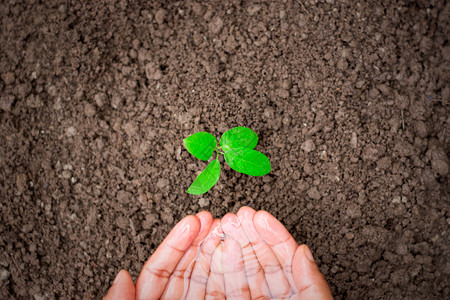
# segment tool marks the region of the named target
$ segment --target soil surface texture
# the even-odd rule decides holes
[[[298,242],[309,245],[336,299],[443,299],[450,295],[449,107],[450,89],[450,2],[442,0],[410,1],[295,0],[273,1],[158,1],[5,0],[0,3],[0,299],[101,299],[119,270],[125,268],[136,279],[144,263],[173,226],[184,216],[208,209],[216,218],[245,206],[268,210],[284,224]],[[182,139],[201,130],[218,136],[235,125],[252,128],[260,137],[257,149],[271,158],[272,172],[264,177],[252,177],[235,172],[223,164],[220,182],[203,196],[191,196],[185,191],[207,163],[196,159],[183,148]]]

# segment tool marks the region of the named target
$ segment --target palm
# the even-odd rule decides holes
[[[143,267],[136,285],[136,299],[143,299],[303,299],[308,293],[315,292],[317,285],[312,280],[298,278],[299,272],[292,265],[298,255],[295,255],[299,247],[287,230],[269,213],[263,211],[256,213],[252,208],[244,207],[236,214],[228,214],[220,220],[213,220],[212,215],[206,212],[199,213],[196,217],[190,216],[180,221]]]

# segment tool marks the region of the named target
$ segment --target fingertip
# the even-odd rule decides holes
[[[132,279],[130,274],[125,270],[122,270],[118,273],[121,273],[121,277],[120,282],[123,286],[132,287],[134,292],[134,283]]]
[[[195,222],[199,227],[200,225],[200,219],[195,215],[188,215],[184,217],[178,224],[182,223],[187,222],[194,224]]]
[[[255,213],[253,217],[253,221],[256,228],[258,227],[262,227],[265,219],[267,218],[267,215],[271,215],[268,212],[260,210]]]
[[[272,215],[266,211],[257,211],[253,218],[253,221],[256,229],[261,236],[269,245],[273,245],[278,244],[284,242],[290,238],[291,236],[282,223],[279,221]]]
[[[217,218],[213,220],[211,225],[210,230],[208,234],[209,235],[212,237],[220,236],[220,238],[223,234],[223,231],[222,231],[220,219]]]
[[[202,221],[207,221],[212,222],[213,218],[212,214],[210,212],[206,211],[202,211],[198,213],[195,215],[200,221],[204,220]]]
[[[293,275],[295,284],[300,294],[300,299],[312,299],[325,300],[332,299],[331,293],[327,282],[315,262],[311,252],[307,246],[304,244],[298,247],[294,255],[292,264],[293,266]]]
[[[244,206],[240,208],[237,213],[238,217],[242,216],[253,215],[257,212],[252,208],[247,206]]]
[[[121,270],[116,276],[114,280],[112,285],[107,294],[103,299],[106,300],[114,300],[118,299],[129,300],[135,299],[135,287],[132,279],[129,273],[125,270]]]
[[[242,207],[237,213],[238,218],[240,223],[244,230],[244,231],[248,238],[251,243],[259,243],[260,240],[261,242],[261,237],[257,230],[256,230],[254,222],[254,216],[257,212],[255,210],[249,207]]]
[[[266,211],[262,210],[259,211],[258,211],[254,214],[254,218],[253,220],[256,226],[257,223],[259,226],[263,226],[267,221],[267,220],[272,218],[276,220],[276,219],[273,215]]]
[[[213,219],[212,214],[206,211],[203,211],[195,215],[198,219],[200,223],[200,226],[198,234],[196,238],[193,243],[193,245],[197,245],[199,243],[206,237],[210,230],[213,223]]]
[[[253,229],[255,228],[253,222],[254,216],[256,213],[257,212],[253,209],[249,207],[243,207],[237,212],[236,216],[237,215],[239,221],[246,231],[250,230],[249,226],[250,227]]]
[[[169,234],[168,238],[172,235],[178,236],[180,235],[185,236],[185,234],[187,234],[195,236],[197,235],[200,229],[201,225],[200,219],[197,217],[193,215],[189,215],[185,217],[179,222],[178,222]]]
[[[229,235],[235,233],[237,229],[241,226],[240,223],[239,219],[236,214],[232,213],[227,213],[221,220],[221,226],[225,234]]]
[[[226,223],[228,222],[236,216],[234,213],[229,213],[225,214],[222,218],[221,221],[222,225],[224,223]]]
[[[161,245],[157,248],[161,247],[163,248],[167,245],[173,246],[182,251],[186,251],[189,247],[194,241],[198,235],[200,231],[201,227],[201,223],[199,218],[193,215],[188,215],[175,225]]]

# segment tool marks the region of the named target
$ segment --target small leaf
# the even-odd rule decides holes
[[[183,140],[185,146],[188,151],[197,158],[206,161],[212,156],[214,150],[217,145],[217,140],[212,134],[205,132],[199,132],[190,136]]]
[[[245,148],[254,149],[258,142],[258,137],[256,133],[252,130],[248,128],[244,127],[235,127],[225,132],[222,136],[220,140],[220,144],[225,153],[234,148]]]
[[[206,167],[204,171],[198,175],[187,191],[187,193],[195,195],[200,195],[205,193],[215,185],[219,179],[221,167],[219,162],[216,158]]]
[[[262,176],[267,174],[271,171],[271,167],[270,162],[266,155],[258,151],[246,148],[235,148],[237,149],[232,149],[225,154],[224,156],[227,163],[232,169],[238,172],[246,174],[252,176]]]

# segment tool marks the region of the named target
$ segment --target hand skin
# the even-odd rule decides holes
[[[283,225],[274,217],[266,211],[256,211],[248,207],[242,207],[237,214],[227,214],[220,220],[214,220],[209,212],[201,212],[195,216],[187,216],[176,225],[150,258],[144,265],[135,287],[129,274],[124,270],[120,271],[104,299],[108,300],[117,299],[239,299],[319,299],[327,300],[332,298],[328,285],[313,258],[311,252],[306,245],[298,245]]]

